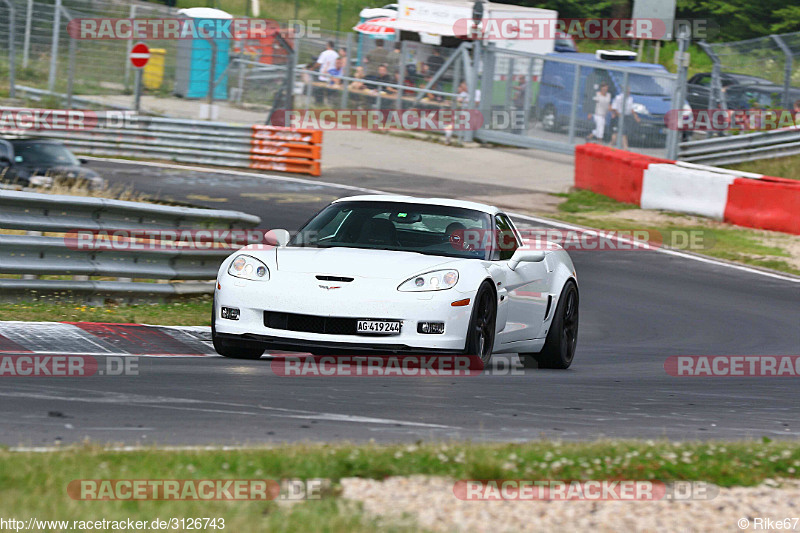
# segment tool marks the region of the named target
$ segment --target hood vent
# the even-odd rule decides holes
[[[351,277],[334,276],[326,275],[317,275],[316,278],[321,281],[342,282],[351,282],[355,279]]]

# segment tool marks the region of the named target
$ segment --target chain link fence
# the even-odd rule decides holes
[[[525,54],[465,41],[455,49],[405,40],[397,49],[391,35],[383,44],[385,54],[376,53],[378,39],[356,33],[318,32],[309,37],[299,28],[279,26],[292,53],[278,38],[218,41],[213,80],[209,80],[210,60],[195,61],[195,53],[202,40],[147,40],[152,56],[143,73],[145,96],[163,98],[165,112],[169,114],[169,102],[176,97],[248,107],[263,112],[266,118],[281,109],[480,109],[484,120],[478,131],[456,131],[457,138],[568,152],[587,139],[656,155],[665,155],[672,138],[664,123],[665,112],[684,107],[675,100],[677,77],[662,68],[616,61],[601,62],[586,54]],[[153,4],[72,0],[9,0],[14,5],[14,38],[18,88],[33,87],[25,93],[43,99],[66,93],[67,98],[47,101],[50,107],[82,105],[91,100],[132,106],[135,75],[127,57],[133,42],[125,40],[80,40],[71,38],[67,29],[70,20],[80,18],[178,18],[178,9]],[[330,41],[345,58],[338,76],[321,75],[315,62]],[[10,22],[0,23],[0,68],[8,65]],[[595,99],[605,83],[608,101],[601,105]],[[386,73],[376,73],[378,61],[387,65]],[[0,0],[0,21],[7,9]]]
[[[478,131],[478,138],[485,141],[571,153],[575,145],[590,141],[657,156],[666,156],[670,143],[677,142],[678,133],[667,128],[666,115],[673,110],[682,110],[685,103],[676,101],[677,76],[653,65],[612,61],[601,61],[589,54],[553,54],[542,56],[490,48],[483,55],[483,65],[481,70],[482,110],[487,128]]]
[[[741,109],[762,108],[760,109],[779,108],[791,109],[795,101],[800,100],[800,69],[795,68],[800,58],[800,31],[735,42],[719,43],[701,43],[702,47],[710,57],[714,66],[710,83],[709,108]],[[732,79],[722,79],[725,73],[751,76],[751,80],[743,80],[748,87],[731,87]]]

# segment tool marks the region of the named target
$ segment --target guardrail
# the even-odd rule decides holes
[[[309,174],[316,177],[322,173],[320,168],[322,131],[259,125],[238,125],[216,122],[136,116],[126,114],[121,120],[99,120],[97,126],[63,132],[48,130],[21,130],[20,135],[57,139],[79,154],[149,158],[179,162]]]
[[[679,145],[679,159],[684,161],[708,164],[724,165],[769,158],[782,157],[800,154],[800,128],[786,129],[760,132],[685,142]]]
[[[0,278],[0,293],[4,298],[19,299],[55,295],[81,296],[90,300],[149,300],[181,295],[213,293],[213,280],[216,276],[220,264],[232,251],[231,247],[215,248],[174,246],[174,234],[168,239],[169,231],[153,234],[151,230],[223,230],[255,228],[261,221],[258,217],[234,211],[165,206],[109,199],[50,195],[25,192],[0,190],[0,228],[8,230],[25,230],[28,234],[0,234],[0,275],[23,275],[23,278]],[[106,246],[78,246],[76,238],[78,230],[83,232],[150,231],[149,246],[130,246],[131,241],[109,240]],[[93,280],[88,277],[119,277],[115,280]],[[41,236],[42,232],[62,234],[64,236]],[[38,279],[41,275],[58,279]]]

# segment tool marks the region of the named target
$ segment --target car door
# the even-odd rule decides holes
[[[710,93],[711,76],[708,74],[698,74],[693,77],[691,81],[687,85],[687,99],[693,110],[708,109]]]
[[[548,299],[548,267],[546,261],[534,262],[520,262],[513,272],[508,266],[508,261],[523,243],[521,236],[505,213],[496,214],[494,221],[498,244],[493,251],[491,271],[497,284],[498,296],[498,340],[500,344],[536,338],[543,322]]]
[[[13,176],[13,149],[8,141],[0,140],[0,180],[10,180]]]

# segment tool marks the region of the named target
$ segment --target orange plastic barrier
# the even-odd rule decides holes
[[[322,131],[317,130],[295,129],[263,125],[254,125],[251,144],[250,169],[271,170],[309,174],[315,176],[321,176],[321,155]]]

